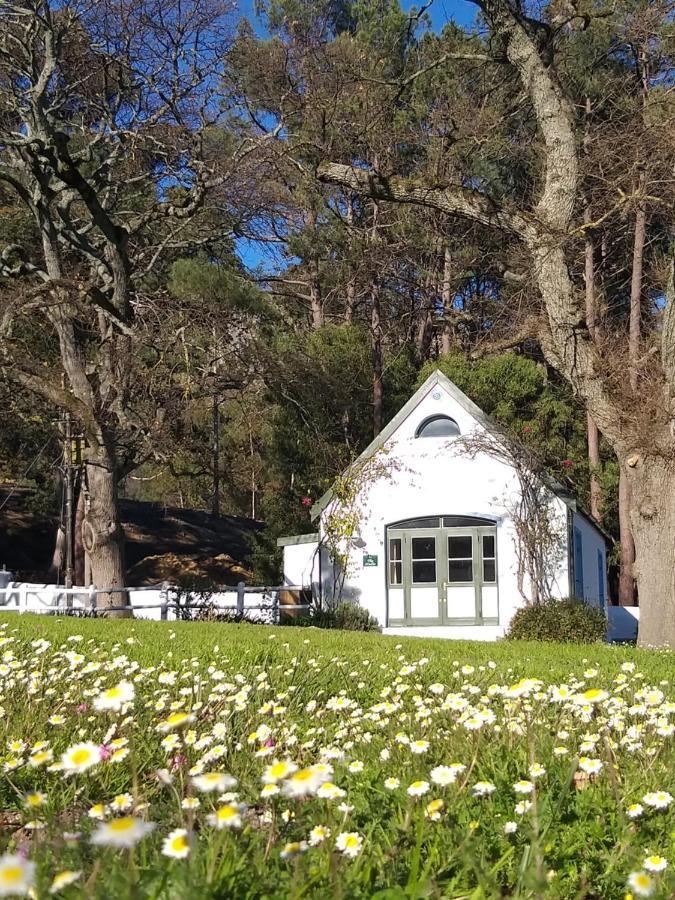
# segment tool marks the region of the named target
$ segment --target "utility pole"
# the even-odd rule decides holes
[[[65,588],[72,588],[73,584],[74,555],[73,532],[73,478],[71,421],[70,413],[66,411],[64,415],[64,478],[65,500],[65,542],[66,546],[65,571]]]

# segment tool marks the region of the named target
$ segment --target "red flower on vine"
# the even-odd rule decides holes
[[[310,496],[304,496],[301,501],[301,502],[304,507],[311,507],[313,502]]]

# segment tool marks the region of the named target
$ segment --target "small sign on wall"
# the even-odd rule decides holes
[[[368,554],[363,554],[363,567],[378,567],[378,555]]]

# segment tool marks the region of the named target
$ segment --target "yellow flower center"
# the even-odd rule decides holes
[[[89,761],[92,755],[90,750],[86,749],[79,749],[73,752],[71,759],[74,764],[79,766]]]
[[[122,817],[111,822],[109,828],[115,832],[122,833],[131,830],[134,825],[134,819],[131,817]]]
[[[13,885],[19,882],[22,878],[24,873],[22,867],[18,866],[9,866],[1,870],[1,877],[3,882],[9,885]]]
[[[184,835],[179,835],[174,838],[171,843],[171,848],[176,852],[180,852],[188,848],[188,841]]]

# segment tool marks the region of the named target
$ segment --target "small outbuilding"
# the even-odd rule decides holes
[[[604,608],[607,602],[606,536],[594,521],[580,509],[571,494],[532,464],[526,452],[437,369],[353,464],[311,510],[319,533],[278,539],[284,550],[284,583],[307,588],[325,605],[346,600],[366,608],[388,633],[488,640],[503,636],[516,609],[537,599],[575,597]]]

